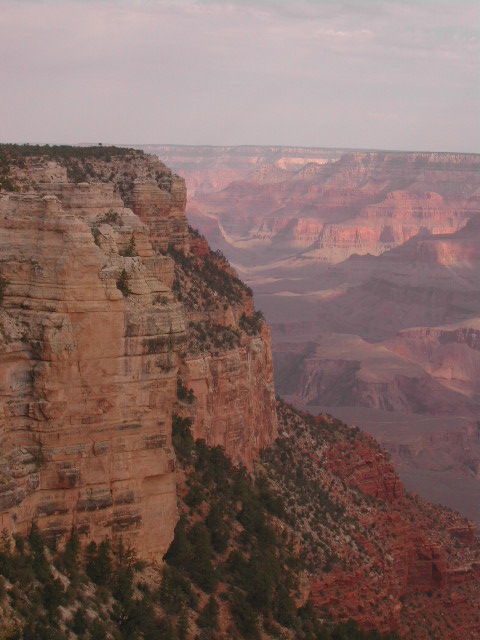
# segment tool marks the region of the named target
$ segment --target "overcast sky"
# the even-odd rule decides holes
[[[250,1],[84,0],[0,0],[0,141],[65,143],[88,142],[204,144],[264,144],[480,152],[480,2],[468,0],[382,0]]]

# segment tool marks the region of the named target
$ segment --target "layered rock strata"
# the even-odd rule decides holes
[[[74,530],[85,539],[121,538],[143,558],[159,561],[170,544],[177,518],[174,453],[171,444],[172,414],[178,393],[177,374],[179,364],[199,396],[193,404],[196,434],[215,444],[223,444],[236,460],[251,465],[260,448],[270,442],[276,427],[269,334],[250,336],[238,328],[241,314],[253,314],[252,296],[245,293],[239,306],[222,299],[222,306],[196,310],[196,322],[221,322],[227,331],[237,330],[239,338],[234,348],[221,344],[214,353],[203,351],[201,360],[186,348],[185,313],[176,279],[175,257],[166,253],[170,247],[177,257],[190,255],[190,240],[196,242],[197,252],[203,243],[189,234],[185,213],[185,183],[156,159],[132,152],[108,155],[98,150],[53,158],[38,151],[12,160],[11,172],[17,192],[0,195],[0,268],[2,298],[0,306],[0,528],[25,534],[34,520],[48,537],[63,540]],[[225,262],[222,277],[227,286],[233,273]]]
[[[289,522],[293,523],[305,555],[310,577],[311,595],[316,607],[335,620],[356,619],[363,628],[397,633],[400,638],[466,638],[473,640],[479,637],[480,623],[477,614],[479,600],[480,548],[474,527],[457,513],[426,503],[416,495],[406,492],[386,454],[373,439],[327,415],[316,417],[301,413],[279,401],[279,437],[275,447],[266,452],[263,461],[267,476],[274,482],[286,508]]]
[[[247,468],[252,469],[254,460],[258,459],[259,451],[272,443],[276,433],[276,418],[274,405],[273,364],[271,353],[269,332],[265,329],[261,335],[251,337],[237,348],[225,352],[204,353],[186,358],[185,365],[185,380],[196,396],[196,404],[194,416],[194,433],[196,437],[204,438],[211,446],[221,445],[234,462],[244,464]]]
[[[222,255],[211,251],[204,239],[192,236],[190,240],[191,252],[189,256],[182,255],[175,263],[175,290],[184,303],[189,330],[189,343],[182,358],[181,369],[182,380],[195,399],[190,405],[183,403],[177,410],[192,419],[194,437],[205,439],[209,446],[222,446],[235,463],[240,463],[251,469],[261,450],[273,442],[277,429],[270,332],[261,315],[254,311],[252,293],[241,281]]]
[[[154,150],[184,175],[194,195],[188,206],[195,223],[210,241],[247,270],[253,264],[272,265],[293,255],[307,257],[311,264],[338,263],[355,253],[377,255],[403,243],[423,229],[436,233],[453,233],[479,212],[480,165],[478,156],[465,154],[368,152],[343,152],[339,150],[310,149],[298,150],[294,159],[291,149],[285,148],[283,155],[268,148],[251,148],[249,159],[241,149],[179,149],[160,147]]]
[[[183,340],[185,327],[182,309],[173,299],[169,290],[156,276],[154,255],[148,241],[148,232],[132,213],[117,206],[117,219],[123,227],[100,224],[97,245],[91,228],[81,216],[81,205],[72,211],[53,195],[9,195],[1,200],[2,230],[1,240],[2,272],[9,284],[3,310],[23,331],[19,341],[6,335],[2,347],[2,503],[1,526],[24,534],[34,519],[48,536],[63,536],[75,530],[93,539],[122,536],[145,557],[160,557],[170,542],[176,518],[174,459],[170,441],[171,407],[175,396],[177,364],[174,350]],[[116,240],[137,233],[138,257],[120,257]],[[130,295],[126,298],[115,284],[123,268],[128,275]],[[81,186],[77,195],[88,199],[89,189]],[[155,304],[154,296],[165,296],[166,304]]]

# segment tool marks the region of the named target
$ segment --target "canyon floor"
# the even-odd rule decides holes
[[[276,392],[309,412],[327,411],[375,436],[390,454],[407,488],[434,502],[446,504],[480,523],[480,431],[478,424],[480,410],[480,156],[471,154],[407,153],[278,147],[149,147],[145,149],[156,154],[186,179],[189,195],[187,210],[190,222],[204,234],[215,249],[221,249],[254,292],[256,301],[272,328]]]

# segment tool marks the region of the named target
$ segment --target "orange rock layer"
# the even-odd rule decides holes
[[[177,517],[174,452],[171,443],[172,412],[177,398],[177,375],[180,349],[185,359],[185,309],[172,292],[175,261],[165,253],[169,245],[189,255],[190,239],[185,212],[185,183],[154,158],[133,154],[130,158],[90,159],[90,182],[72,183],[62,162],[32,157],[13,169],[21,193],[0,193],[0,275],[6,283],[0,313],[0,529],[26,534],[34,520],[45,534],[62,542],[74,529],[85,540],[122,537],[143,559],[160,560],[172,540]],[[276,429],[269,334],[266,330],[263,336],[244,338],[241,347],[187,361],[199,408],[194,429],[212,444],[222,443],[237,461],[250,465],[261,447],[269,443]],[[221,307],[225,322],[236,313]],[[273,427],[263,432],[263,414]],[[254,310],[251,300],[245,302],[244,310]]]

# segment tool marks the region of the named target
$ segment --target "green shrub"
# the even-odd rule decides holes
[[[111,546],[109,540],[103,540],[98,547],[94,541],[89,544],[86,551],[86,572],[89,578],[97,585],[109,585],[112,577],[112,567]]]
[[[251,315],[247,316],[244,312],[242,315],[239,322],[240,328],[244,331],[249,335],[256,335],[260,334],[263,326],[264,326],[265,320],[263,313],[260,311],[256,311]]]
[[[258,626],[258,617],[256,613],[249,603],[245,595],[237,591],[232,603],[232,614],[236,625],[243,638],[254,640],[260,640],[260,634]]]
[[[230,537],[230,528],[224,516],[225,511],[220,503],[216,502],[211,505],[210,510],[205,522],[210,534],[212,546],[217,553],[222,553],[227,550]]]
[[[80,637],[82,637],[86,631],[88,627],[88,622],[86,617],[85,608],[81,605],[76,611],[73,617],[72,622],[72,631]]]
[[[172,441],[176,454],[182,459],[187,461],[191,460],[191,456],[194,445],[194,440],[191,431],[192,422],[190,418],[183,418],[176,414],[172,414]]]
[[[185,401],[191,404],[194,400],[194,396],[193,391],[186,388],[182,380],[179,376],[177,379],[177,399],[181,401]]]
[[[197,521],[189,531],[187,535],[191,546],[192,554],[192,560],[188,567],[188,572],[192,580],[207,593],[211,593],[216,586],[218,581],[218,575],[213,563],[214,551],[211,542],[210,533],[203,523]]]
[[[207,603],[201,612],[197,619],[197,623],[200,628],[209,628],[215,630],[219,628],[218,618],[219,610],[219,606],[213,595],[211,595]]]
[[[126,249],[120,252],[120,255],[126,257],[132,257],[137,256],[137,254],[134,234],[132,233],[129,243]]]
[[[129,277],[125,269],[122,269],[122,270],[118,279],[117,280],[116,285],[117,287],[122,293],[125,297],[129,295],[131,292],[129,288]]]
[[[182,575],[176,567],[165,565],[163,569],[163,573],[159,596],[160,601],[168,614],[179,614],[184,606],[196,607],[196,599],[189,580]]]

